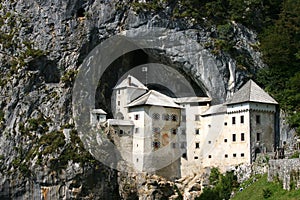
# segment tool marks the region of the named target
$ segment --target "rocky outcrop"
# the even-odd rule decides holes
[[[300,161],[299,157],[294,159],[288,159],[270,160],[269,162],[268,177],[268,181],[272,181],[281,182],[283,185],[283,189],[288,190],[295,189],[299,189],[300,185],[300,170],[299,172],[300,166]]]
[[[95,199],[119,198],[118,187],[120,186],[121,196],[125,199],[135,198],[139,195],[155,198],[176,195],[172,183],[164,182],[146,183],[139,189],[125,189],[126,185],[121,178],[118,182],[116,172],[94,160],[86,160],[76,161],[78,155],[87,155],[83,148],[79,148],[80,142],[62,137],[65,142],[55,141],[55,136],[50,142],[44,137],[54,134],[60,137],[64,129],[74,125],[71,107],[73,82],[83,61],[91,50],[97,45],[114,35],[120,34],[135,38],[142,35],[150,27],[169,28],[158,38],[162,45],[153,50],[141,50],[151,59],[141,60],[140,64],[155,60],[180,71],[187,79],[200,87],[204,94],[213,97],[213,103],[222,103],[237,88],[243,83],[244,79],[263,66],[259,52],[254,48],[257,42],[255,33],[238,24],[232,23],[234,48],[251,60],[252,68],[246,68],[228,53],[221,51],[216,47],[217,39],[217,31],[215,26],[207,27],[203,25],[195,24],[187,19],[174,19],[166,12],[141,12],[137,14],[131,6],[130,1],[92,1],[70,0],[56,1],[34,0],[24,0],[16,1],[6,0],[1,2],[0,12],[2,17],[0,55],[1,74],[0,83],[0,160],[1,164],[0,179],[0,198],[27,199],[37,196],[47,199],[85,197]],[[111,89],[115,83],[131,66],[134,60],[134,56],[123,56],[123,67],[117,74],[113,69],[104,84],[108,85],[107,90]],[[99,105],[105,105],[109,98],[104,90],[99,96]],[[178,46],[166,46],[166,38],[172,38],[178,42]],[[62,158],[72,151],[77,152],[68,157],[68,163]],[[149,187],[152,192],[146,196],[144,187]],[[50,167],[57,164],[62,166],[59,170]],[[154,190],[159,185],[160,191]],[[187,38],[188,44],[183,38]]]

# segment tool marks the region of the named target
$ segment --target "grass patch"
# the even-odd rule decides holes
[[[244,199],[251,200],[265,199],[272,200],[298,200],[300,196],[300,190],[295,190],[287,191],[283,189],[281,184],[280,183],[268,182],[267,179],[267,175],[265,174],[255,182],[253,183],[242,191],[237,193],[235,197],[231,199],[234,200],[246,200]]]

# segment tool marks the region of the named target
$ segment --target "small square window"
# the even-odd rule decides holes
[[[235,154],[234,152],[233,157],[236,157],[236,153]]]
[[[178,134],[177,133],[177,129],[171,129],[170,132],[174,135]]]
[[[224,142],[227,143],[227,139],[224,139]]]
[[[159,120],[160,118],[160,114],[156,113],[153,113],[152,115],[152,119],[155,120]]]
[[[228,154],[225,154],[225,158],[228,158]]]
[[[158,148],[160,147],[160,142],[156,141],[153,142],[153,147],[157,149]]]
[[[211,141],[208,141],[208,144],[211,144]]]
[[[180,147],[183,149],[186,148],[186,142],[182,142]]]
[[[200,115],[195,115],[195,121],[200,121]]]
[[[187,158],[187,154],[185,153],[183,153],[182,156],[183,158]]]
[[[177,115],[176,114],[172,114],[171,116],[171,120],[176,122],[177,120]]]
[[[227,126],[227,122],[224,122],[224,126]]]
[[[208,155],[208,158],[212,158],[212,156],[210,155]]]
[[[172,148],[176,148],[177,144],[176,143],[172,143]]]
[[[200,134],[200,130],[199,129],[195,129],[195,134],[198,135]]]
[[[160,133],[160,128],[158,127],[153,127],[152,130],[153,133]]]
[[[139,128],[135,128],[135,133],[139,133]]]
[[[200,143],[198,142],[195,143],[195,147],[196,149],[200,148]]]
[[[241,157],[244,157],[244,153],[241,153]]]
[[[168,121],[169,121],[170,117],[169,114],[163,114],[162,117],[163,120]]]
[[[182,129],[181,132],[182,135],[185,135],[186,134],[186,130],[184,129]]]

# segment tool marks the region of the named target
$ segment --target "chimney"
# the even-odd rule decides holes
[[[128,85],[131,86],[131,78],[132,77],[128,76]]]

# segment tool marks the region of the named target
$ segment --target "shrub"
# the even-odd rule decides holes
[[[267,189],[263,189],[263,197],[266,199],[270,197],[271,197],[272,193],[270,189],[266,188]]]

